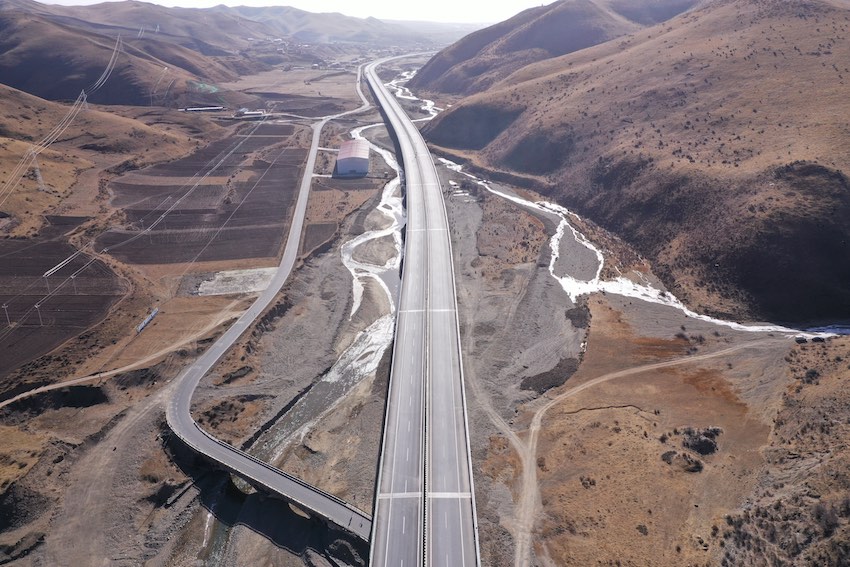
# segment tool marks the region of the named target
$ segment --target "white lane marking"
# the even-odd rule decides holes
[[[409,396],[409,406],[412,406],[412,396],[413,395]]]
[[[403,516],[402,529],[402,534],[405,534],[406,530],[406,516]]]
[[[410,462],[409,461],[410,448],[408,446],[406,449],[406,461]]]
[[[471,492],[431,492],[427,494],[427,498],[432,499],[466,499],[471,498]]]
[[[389,493],[379,494],[378,499],[381,500],[395,499],[399,499],[422,498],[422,492],[405,492],[403,493]]]
[[[421,313],[425,312],[434,313],[454,313],[456,309],[430,309],[426,310],[422,309],[410,309],[406,310],[402,310],[398,313]],[[416,328],[414,322],[414,329]]]
[[[444,521],[446,529],[448,529],[448,514],[446,511],[444,514]]]
[[[408,425],[407,429],[409,433],[411,429],[411,421],[408,421],[407,425]]]

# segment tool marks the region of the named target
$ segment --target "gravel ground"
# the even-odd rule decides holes
[[[462,197],[450,197],[446,202],[453,239],[453,251],[456,270],[462,338],[464,345],[464,368],[469,400],[469,421],[482,557],[482,564],[497,566],[513,564],[513,541],[509,530],[514,510],[513,497],[508,487],[517,468],[502,466],[494,469],[487,463],[494,446],[504,440],[488,412],[494,412],[508,423],[513,419],[519,405],[534,398],[538,393],[519,389],[522,379],[552,370],[562,359],[579,357],[586,330],[574,328],[564,313],[575,306],[548,273],[549,245],[540,246],[537,262],[514,265],[502,261],[481,270],[476,236],[487,222],[480,202]],[[494,197],[485,196],[501,207],[507,222],[530,222],[531,218],[513,205]],[[551,219],[541,217],[549,233],[555,228]],[[502,245],[508,249],[519,247],[521,243],[504,241]],[[440,169],[442,175],[448,177],[451,173]]]

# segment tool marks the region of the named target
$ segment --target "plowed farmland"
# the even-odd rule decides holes
[[[132,264],[165,264],[275,257],[283,244],[297,192],[301,171],[308,150],[298,147],[296,128],[288,124],[255,124],[243,127],[233,136],[212,144],[188,157],[130,174],[111,184],[114,206],[124,209],[127,225],[109,230],[98,239],[98,245],[122,261]]]
[[[85,219],[75,217],[47,217],[51,224],[38,239],[22,240],[0,240],[0,302],[5,308],[0,314],[0,375],[4,375],[15,367],[59,345],[70,336],[78,334],[104,317],[108,310],[126,291],[125,285],[104,263],[85,254],[80,254],[48,277],[42,276],[75,253],[76,249],[68,243],[56,241],[64,231],[72,229]]]

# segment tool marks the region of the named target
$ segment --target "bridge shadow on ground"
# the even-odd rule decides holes
[[[330,565],[366,566],[368,562],[369,545],[353,535],[319,518],[305,516],[295,512],[289,504],[281,499],[258,492],[247,494],[238,488],[228,472],[218,469],[185,445],[175,435],[169,435],[167,449],[175,464],[191,479],[193,484],[200,492],[198,497],[201,506],[211,513],[219,524],[213,529],[214,537],[229,539],[233,529],[237,527],[247,528],[282,550],[315,564],[315,558],[321,557]]]

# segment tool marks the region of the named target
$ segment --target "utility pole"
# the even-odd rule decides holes
[[[40,326],[44,327],[42,316],[40,310],[40,306],[37,302],[35,305],[35,307],[39,316]]]
[[[35,153],[33,156],[34,168],[39,190],[43,192],[47,192],[37,158]]]
[[[72,282],[74,290],[74,294],[77,295],[76,281],[75,283],[76,276],[75,275],[71,275],[70,278]]]
[[[47,276],[44,276],[44,278],[46,285],[48,294],[51,294],[51,292],[49,284],[49,280]]]
[[[2,307],[5,313],[6,318],[8,327],[11,327],[11,323],[8,312],[8,306],[7,304],[3,304]]]

